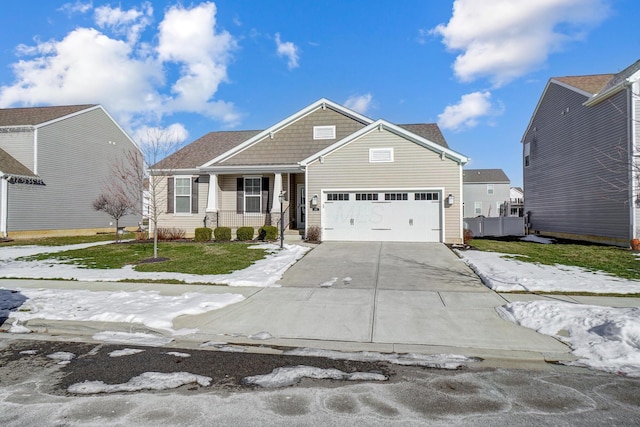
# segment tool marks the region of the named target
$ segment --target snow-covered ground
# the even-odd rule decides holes
[[[161,296],[153,292],[97,292],[20,289],[18,293],[0,288],[0,317],[14,318],[14,332],[29,332],[21,329],[19,321],[31,318],[124,322],[138,323],[177,334],[194,332],[172,330],[172,320],[181,315],[201,313],[241,301],[243,296],[235,294],[211,294],[186,293],[176,297]],[[578,358],[577,364],[632,376],[640,376],[640,308],[624,308],[592,306],[559,301],[513,302],[498,309],[500,314],[506,319],[568,343]],[[131,268],[108,270],[92,270],[44,262],[30,262],[16,261],[15,257],[50,251],[66,250],[70,247],[0,247],[0,275],[4,277],[62,278],[81,280],[164,279],[178,278],[187,282],[227,283],[232,286],[274,286],[288,268],[309,249],[301,246],[287,245],[281,251],[276,245],[264,245],[272,252],[269,256],[246,269],[228,275],[210,276],[185,275],[172,273],[137,273]],[[494,253],[475,251],[459,251],[460,255],[483,279],[488,286],[497,291],[525,290],[538,292],[561,291],[622,294],[640,292],[640,282],[620,279],[574,267],[548,266],[526,263]],[[166,337],[161,341],[147,334],[104,331],[93,338],[111,342],[153,345],[166,343]]]

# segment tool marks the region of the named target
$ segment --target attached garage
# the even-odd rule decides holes
[[[442,217],[442,190],[386,190],[364,191],[323,191],[322,199],[323,219],[323,240],[332,241],[390,241],[413,242],[443,242]]]

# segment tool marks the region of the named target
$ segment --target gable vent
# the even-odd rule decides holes
[[[370,163],[379,162],[394,162],[393,153],[393,148],[381,148],[377,149],[369,149],[369,159]]]
[[[336,139],[336,128],[334,124],[330,126],[313,126],[313,140],[326,139]]]

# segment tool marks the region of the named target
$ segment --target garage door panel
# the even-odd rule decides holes
[[[398,195],[396,200],[356,200],[355,193],[349,193],[348,200],[324,201],[324,217],[323,240],[382,241],[403,241],[410,242],[441,241],[441,197],[437,197],[438,200],[415,200],[413,193],[407,193],[410,197]],[[379,199],[385,195],[381,191]],[[402,193],[394,193],[395,196]]]

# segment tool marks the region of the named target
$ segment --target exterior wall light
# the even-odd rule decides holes
[[[453,195],[451,194],[449,194],[447,198],[447,202],[449,206],[451,206],[453,205],[455,200]]]

